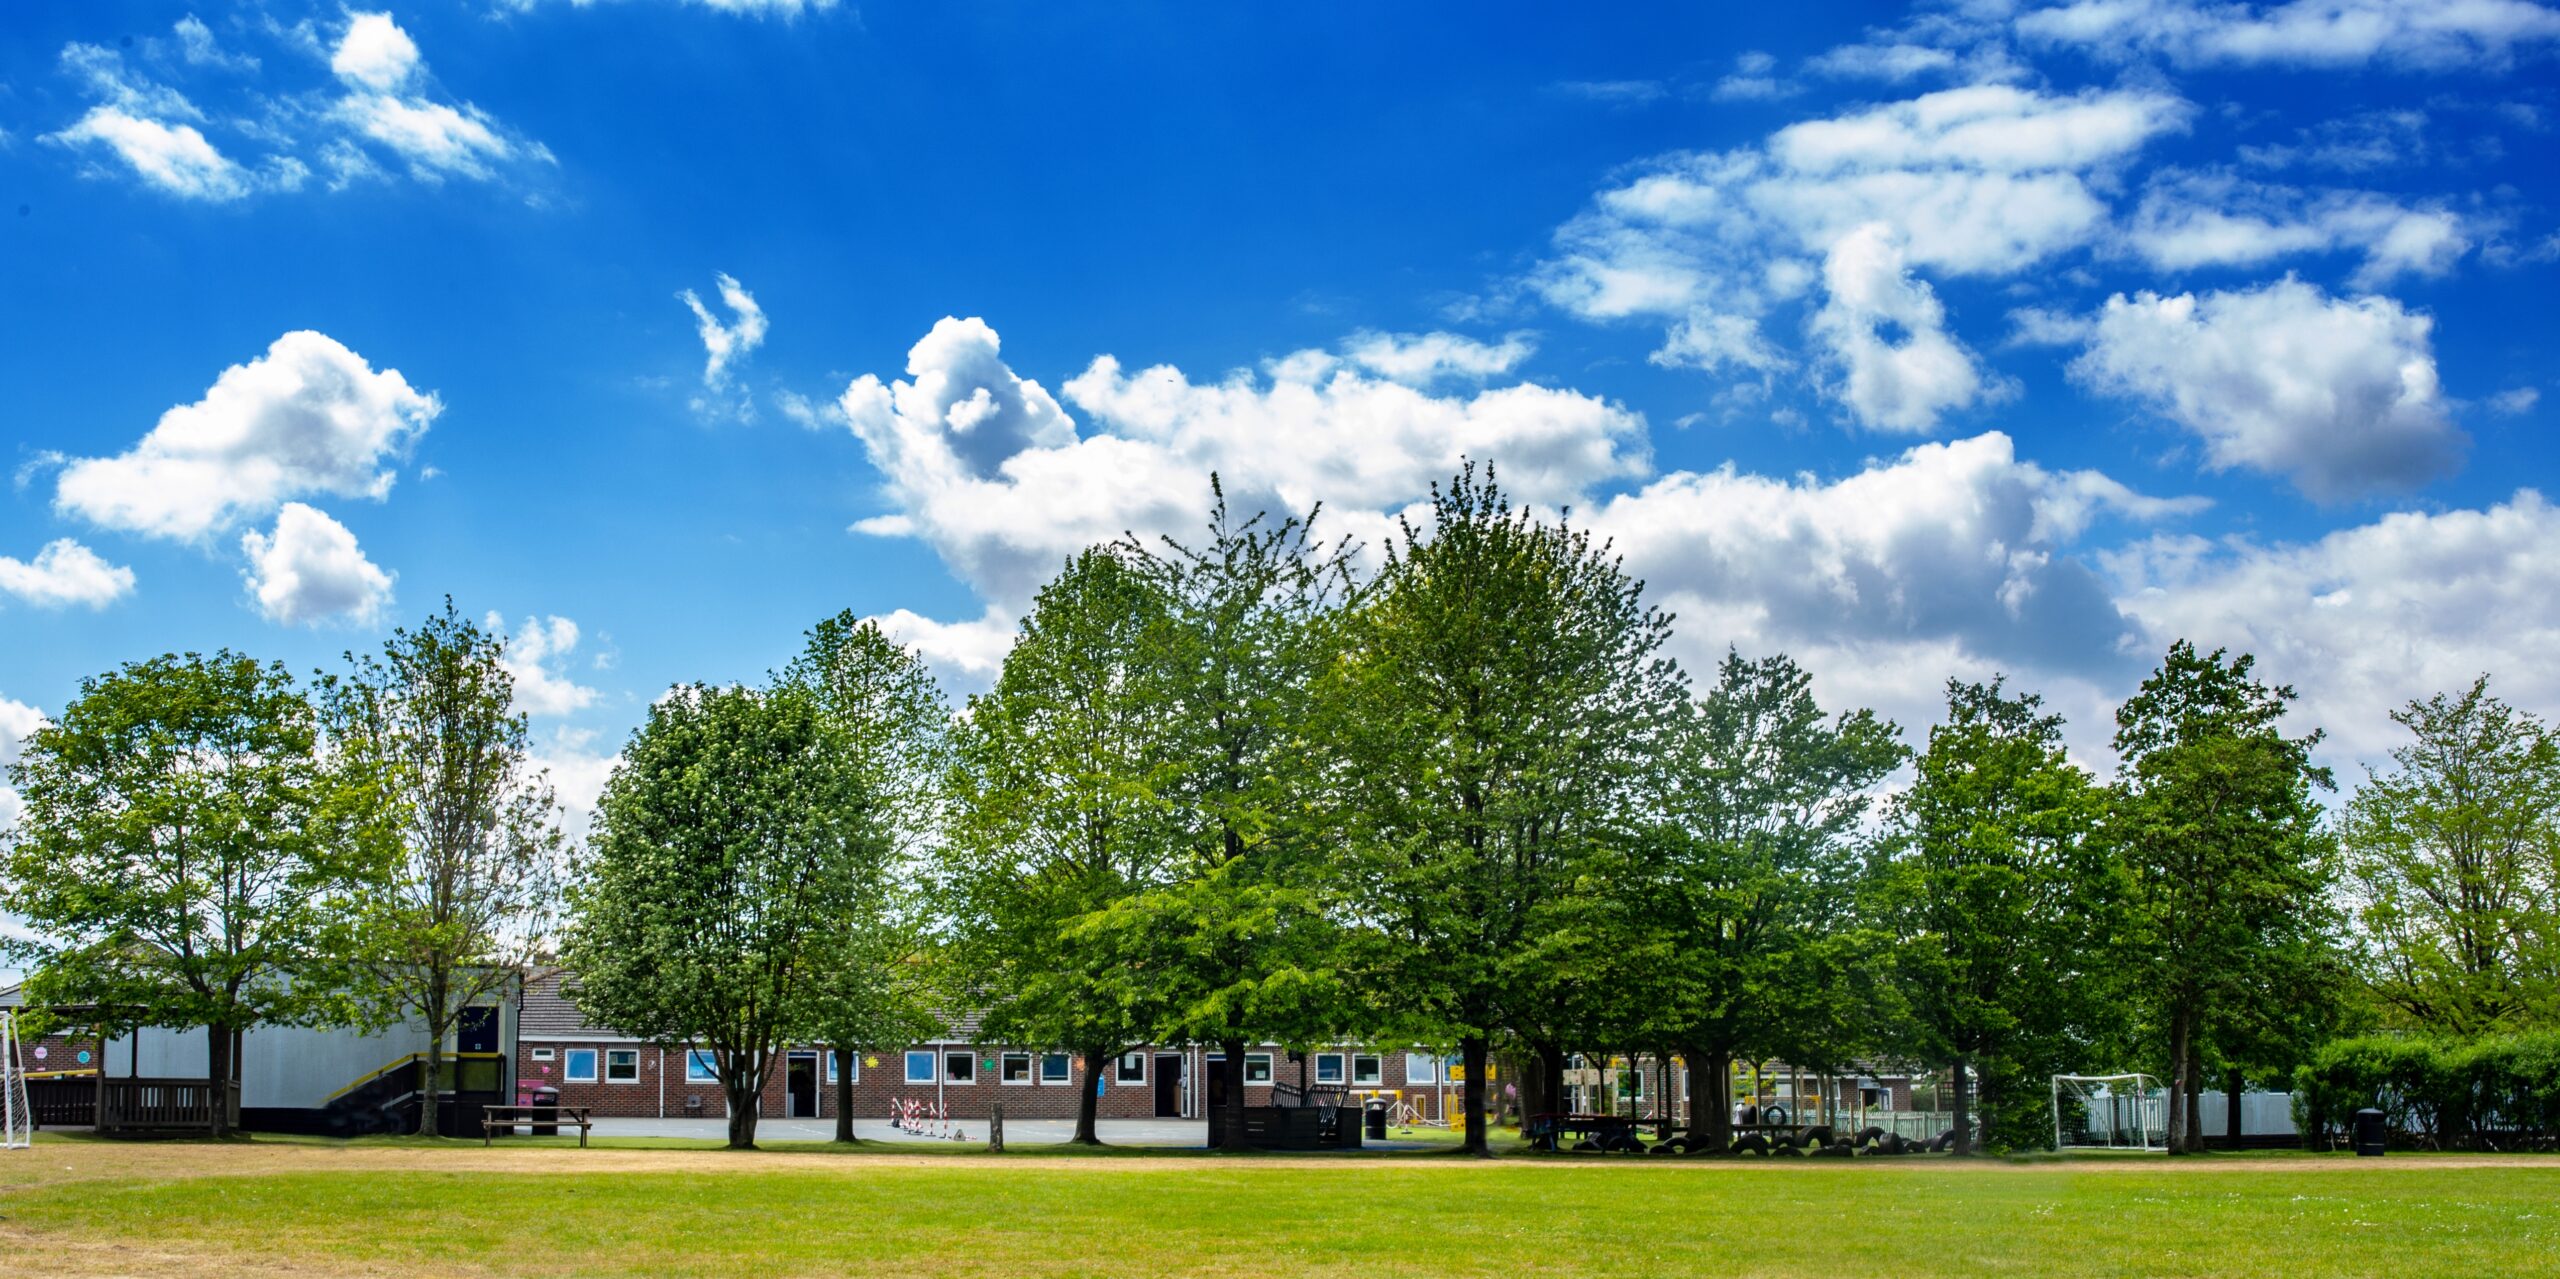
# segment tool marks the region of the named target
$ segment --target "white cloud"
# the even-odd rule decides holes
[[[1662,100],[1670,94],[1668,88],[1660,82],[1649,80],[1609,80],[1605,81],[1565,81],[1551,86],[1553,91],[1566,96],[1615,105],[1638,105]]]
[[[262,615],[279,624],[298,625],[340,620],[364,627],[374,624],[391,601],[392,577],[365,557],[351,532],[327,514],[296,501],[282,505],[272,534],[251,531],[243,535],[240,545],[250,564],[243,575]]]
[[[0,555],[0,591],[37,607],[57,608],[77,604],[99,609],[133,591],[134,575],[130,568],[111,564],[85,546],[67,537],[46,544],[30,563]]]
[[[1977,368],[1969,352],[1945,332],[1943,308],[1928,285],[1910,276],[1891,226],[1872,222],[1834,244],[1824,263],[1826,301],[1811,325],[1838,377],[1827,389],[1865,426],[1894,431],[1933,431],[1942,415],[1998,393]]]
[[[724,324],[690,287],[676,294],[692,313],[707,356],[702,381],[706,388],[717,390],[727,387],[732,362],[757,348],[765,338],[769,324],[761,307],[739,281],[724,272],[715,274],[720,297],[735,319]]]
[[[2430,344],[2431,320],[2385,297],[2331,298],[2308,284],[2289,278],[2257,289],[2164,297],[2150,292],[2112,297],[2095,317],[2088,350],[2071,366],[2075,375],[2097,390],[2139,399],[2202,439],[2214,468],[2244,467],[2285,476],[2307,495],[2324,502],[2416,487],[2456,467],[2466,440],[2450,420]]]
[[[528,753],[531,762],[548,776],[555,798],[564,811],[563,829],[572,839],[582,839],[589,833],[601,794],[619,760],[617,753],[597,750],[598,732],[563,725],[555,726],[548,740],[538,740]]]
[[[421,59],[417,45],[387,12],[350,14],[349,24],[330,60],[331,72],[350,84],[379,93],[388,93],[402,86],[417,70]]]
[[[222,49],[208,26],[194,15],[190,14],[176,21],[172,29],[179,43],[181,57],[188,65],[230,71],[256,71],[260,65],[259,60],[252,56],[232,54]]]
[[[532,615],[507,641],[501,664],[512,678],[516,707],[531,716],[552,717],[572,714],[591,705],[598,694],[595,689],[579,685],[565,672],[582,638],[575,621],[555,615],[547,618]],[[505,635],[505,619],[494,611],[485,618],[485,628]]]
[[[2538,388],[2530,386],[2512,388],[2496,393],[2489,398],[2488,404],[2492,411],[2502,415],[2515,416],[2529,412],[2538,404],[2540,393]]]
[[[991,605],[980,618],[954,622],[941,622],[902,608],[871,618],[893,642],[912,648],[924,658],[939,677],[956,687],[975,689],[990,686],[1017,634],[1016,620],[1002,609]]]
[[[1409,385],[1425,385],[1444,378],[1480,381],[1511,373],[1536,350],[1533,336],[1521,332],[1509,335],[1495,345],[1451,333],[1397,334],[1362,331],[1347,339],[1342,350],[1346,359],[1380,376]]]
[[[1748,51],[1736,56],[1734,72],[1720,79],[1713,88],[1712,96],[1719,101],[1772,101],[1792,96],[1801,91],[1801,86],[1792,81],[1775,75],[1776,59],[1765,51]]]
[[[2129,247],[2154,266],[2173,271],[2205,266],[2252,266],[2293,254],[2356,251],[2365,259],[2353,279],[2368,288],[2402,274],[2441,275],[2473,246],[2461,216],[2443,208],[2413,208],[2384,195],[2351,191],[2314,191],[2242,181],[2227,175],[2187,174],[2152,183],[2125,234]]]
[[[196,538],[267,512],[289,498],[318,494],[381,499],[395,480],[386,462],[402,454],[442,408],[433,395],[415,390],[395,368],[376,372],[363,358],[325,334],[299,330],[281,336],[258,359],[226,369],[199,401],[169,409],[142,440],[121,456],[71,460],[59,476],[56,507],[105,527],[173,538]]]
[[[1595,483],[1644,473],[1641,418],[1598,398],[1525,384],[1442,395],[1370,374],[1352,358],[1307,350],[1203,384],[1165,365],[1131,373],[1111,356],[1099,357],[1064,390],[1096,427],[1084,434],[1048,390],[1004,364],[996,333],[981,320],[944,319],[909,354],[906,380],[856,379],[838,405],[882,476],[895,510],[855,525],[867,535],[921,537],[991,605],[1018,612],[1073,551],[1129,532],[1192,535],[1206,515],[1208,473],[1218,472],[1237,507],[1302,513],[1321,500],[1328,530],[1376,540],[1387,528],[1384,514],[1419,500],[1467,456],[1496,463],[1505,486],[1524,499],[1549,506],[1579,500]]]
[[[2107,57],[2160,56],[2175,63],[2347,67],[2372,64],[2434,70],[2504,66],[2520,51],[2560,41],[2560,12],[2523,0],[2298,0],[2276,5],[2180,0],[2078,0],[2029,12],[2016,18],[2016,31],[2032,43],[2083,48]]]
[[[47,724],[46,718],[39,709],[0,695],[0,831],[6,831],[15,825],[23,810],[20,795],[9,783],[7,769],[19,759],[27,740]]]
[[[248,194],[252,186],[251,175],[219,151],[195,126],[133,115],[114,106],[95,106],[70,127],[45,136],[46,140],[73,147],[103,146],[149,185],[178,197],[219,202],[236,200]]]
[[[2262,545],[2245,539],[2156,538],[2105,558],[2119,581],[2119,601],[2162,649],[2174,637],[2256,653],[2265,677],[2298,687],[2302,722],[2327,729],[2334,754],[2347,759],[2376,760],[2401,737],[2387,714],[2412,697],[2459,688],[2481,673],[2491,674],[2503,696],[2529,707],[2560,707],[2560,670],[2548,658],[2560,643],[2560,594],[2548,588],[2560,578],[2560,511],[2534,490],[2519,490],[2509,501],[2483,510],[2396,513],[2301,544]]]
[[[1808,60],[1806,67],[1813,73],[1834,78],[1877,80],[1898,83],[1924,75],[1953,73],[1960,65],[1957,55],[1945,49],[1902,41],[1845,45]]]
[[[1935,92],[1849,116],[1793,124],[1771,136],[1767,149],[1788,170],[1807,174],[1857,170],[1946,167],[2009,173],[2085,170],[2130,155],[2160,133],[2182,126],[2188,109],[2182,101],[2164,94],[2131,90],[2092,92],[2066,97],[2001,84],[1977,84]]]

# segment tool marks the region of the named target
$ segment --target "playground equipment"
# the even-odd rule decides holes
[[[33,1114],[28,1095],[15,1012],[0,1011],[0,1148],[21,1149],[32,1146]]]
[[[2056,1149],[2093,1148],[2166,1153],[2166,1097],[2152,1076],[2137,1073],[2113,1075],[2056,1075],[2051,1077]]]

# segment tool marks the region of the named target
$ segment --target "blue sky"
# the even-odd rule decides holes
[[[0,494],[0,756],[93,672],[163,651],[231,646],[311,669],[452,597],[509,630],[546,758],[581,801],[648,700],[672,681],[748,679],[781,662],[813,619],[845,607],[888,619],[961,691],[983,684],[1033,586],[1075,546],[1123,530],[1189,530],[1214,467],[1249,501],[1305,507],[1371,543],[1463,455],[1493,461],[1518,494],[1603,529],[1679,618],[1683,658],[1786,649],[1815,669],[1824,696],[1926,724],[1946,676],[2006,672],[2049,695],[2100,764],[2107,712],[2174,637],[2254,649],[2349,763],[2392,745],[2391,707],[2482,673],[2531,710],[2560,710],[2560,513],[2548,505],[2560,268],[2560,11],[2523,1],[1869,6],[871,5],[783,0],[427,0],[388,8],[269,3],[12,5],[0,40],[0,406],[12,485]]]

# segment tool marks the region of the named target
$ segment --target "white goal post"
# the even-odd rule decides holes
[[[2092,1148],[2166,1153],[2167,1148],[2166,1095],[2155,1078],[2138,1073],[2110,1075],[2056,1075],[2052,1077],[2055,1146],[2059,1150]]]
[[[31,1147],[34,1128],[32,1111],[29,1100],[16,1016],[14,1012],[0,1010],[0,1148],[19,1149]]]

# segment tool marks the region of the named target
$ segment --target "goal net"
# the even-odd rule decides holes
[[[0,1148],[18,1149],[31,1147],[34,1127],[15,1012],[0,1011]]]
[[[2056,1149],[2109,1149],[2166,1152],[2166,1095],[2154,1078],[2141,1074],[2111,1075],[2057,1075],[2052,1078]]]

